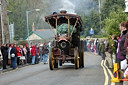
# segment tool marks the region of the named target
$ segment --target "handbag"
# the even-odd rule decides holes
[[[9,59],[8,62],[9,65],[11,65],[11,59]]]
[[[15,54],[13,53],[12,52],[11,57],[15,57]]]
[[[21,60],[25,60],[25,56],[21,56],[20,58]]]
[[[125,70],[127,67],[127,59],[123,59],[125,60],[121,61],[121,70]]]

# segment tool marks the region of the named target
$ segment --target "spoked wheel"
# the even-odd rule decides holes
[[[74,58],[75,64],[75,69],[78,69],[79,67],[79,52],[78,47],[76,47],[74,53],[75,60]]]
[[[80,67],[82,67],[83,69],[84,65],[84,41],[82,39],[80,42],[80,47],[79,51],[80,55],[79,53],[80,57]]]
[[[52,69],[53,71],[55,62],[54,57],[53,50],[54,49],[50,48],[49,55],[49,65],[51,71]]]

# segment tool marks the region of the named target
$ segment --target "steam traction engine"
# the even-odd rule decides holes
[[[75,69],[77,69],[81,67],[82,69],[84,66],[84,43],[81,39],[80,41],[80,33],[82,30],[82,21],[80,17],[80,16],[72,14],[67,14],[66,11],[62,10],[60,14],[56,14],[56,13],[45,17],[46,22],[50,25],[51,29],[52,29],[53,26],[56,29],[55,40],[51,42],[51,46],[49,52],[49,64],[50,70],[53,70],[54,68],[58,68],[58,63],[61,67],[64,62],[65,64],[65,61],[70,62],[74,64],[75,64]]]

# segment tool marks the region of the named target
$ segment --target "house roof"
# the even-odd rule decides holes
[[[56,30],[54,29],[49,29],[45,30],[41,29],[43,30],[32,31],[29,35],[30,36],[34,33],[35,34],[40,37],[40,38],[45,40],[50,38],[54,38],[56,33]],[[24,40],[28,38],[28,34],[24,39]]]

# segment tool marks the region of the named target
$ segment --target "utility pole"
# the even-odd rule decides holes
[[[3,14],[2,7],[3,5],[1,0],[0,0],[0,4],[1,16],[1,34],[2,38],[1,36],[2,40],[2,43],[4,43],[4,32],[3,29],[4,31],[3,26],[3,16],[2,18]]]
[[[1,44],[4,43],[2,44],[9,43],[10,38],[9,40],[10,36],[9,38],[9,20],[7,14],[7,4],[6,0],[0,0],[0,13],[1,11],[0,16],[1,21],[0,19],[1,22],[0,23],[1,24],[0,29],[0,44]]]
[[[101,0],[98,0],[99,4],[99,14],[100,26],[100,30],[101,28]]]

